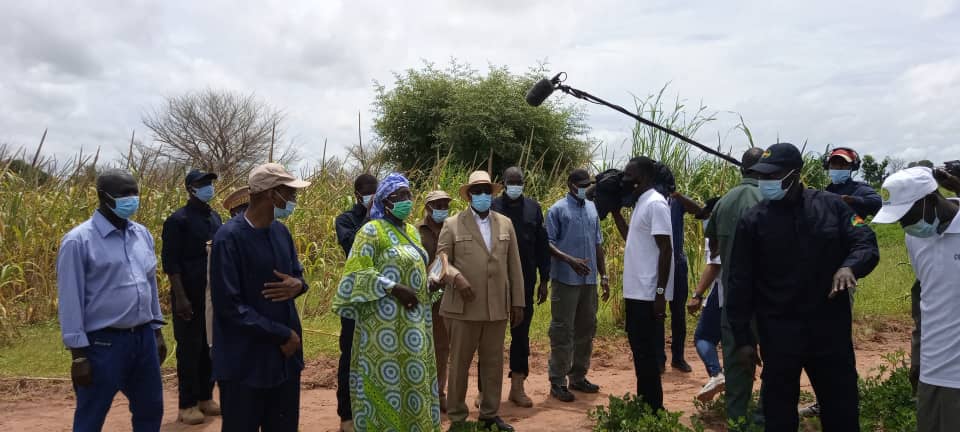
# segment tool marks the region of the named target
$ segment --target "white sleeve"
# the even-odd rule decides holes
[[[669,205],[665,201],[653,201],[648,208],[648,215],[650,219],[650,235],[672,235],[672,230]]]
[[[719,253],[715,258],[711,257],[712,252],[709,246],[709,240],[705,239],[705,252],[706,264],[711,264],[720,265],[721,263]]]

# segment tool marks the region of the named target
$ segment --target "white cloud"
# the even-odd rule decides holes
[[[254,93],[287,113],[287,136],[295,138],[308,158],[319,158],[326,138],[333,153],[356,141],[356,115],[361,112],[366,141],[371,139],[373,80],[391,85],[393,72],[420,66],[424,60],[442,64],[454,56],[482,70],[488,63],[502,64],[520,72],[546,58],[554,70],[568,71],[570,84],[629,107],[632,94],[647,95],[671,81],[669,92],[695,103],[701,100],[722,114],[696,137],[714,146],[719,133],[728,145],[743,145],[741,136],[727,133],[739,120],[726,111],[741,112],[761,146],[780,138],[820,149],[829,143],[856,146],[864,153],[941,161],[960,157],[957,137],[960,133],[960,61],[954,49],[960,44],[956,0],[930,0],[920,4],[872,1],[791,3],[750,1],[723,2],[598,0],[589,4],[570,0],[514,2],[504,0],[399,2],[294,0],[265,5],[220,0],[203,2],[83,3],[0,2],[0,14],[9,25],[0,26],[0,141],[32,147],[45,127],[49,127],[48,148],[63,156],[99,145],[115,153],[124,151],[131,130],[148,135],[139,118],[165,96],[206,87],[219,87]],[[610,110],[589,106],[593,135],[621,155],[633,121]]]

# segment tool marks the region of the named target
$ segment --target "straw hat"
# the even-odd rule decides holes
[[[223,200],[223,205],[227,210],[231,210],[237,207],[245,204],[249,204],[249,196],[250,194],[248,186],[244,186],[234,191],[228,196]]]
[[[503,185],[492,183],[490,175],[485,171],[479,170],[471,173],[468,180],[468,183],[460,187],[459,192],[460,196],[464,201],[469,202],[471,201],[468,191],[469,188],[475,185],[480,185],[484,184],[492,186],[493,195],[495,196],[500,194]]]

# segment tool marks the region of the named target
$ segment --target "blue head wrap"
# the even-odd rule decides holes
[[[399,189],[404,187],[409,188],[409,180],[401,174],[397,173],[392,173],[379,183],[375,196],[373,200],[373,205],[370,214],[370,219],[383,219],[385,216],[384,200],[390,195]]]

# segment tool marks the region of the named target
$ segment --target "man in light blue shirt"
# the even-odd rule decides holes
[[[603,288],[603,301],[609,299],[609,288],[602,243],[599,217],[594,203],[586,199],[586,190],[592,182],[588,173],[582,169],[575,169],[569,174],[568,181],[569,194],[555,203],[547,212],[546,225],[552,258],[551,271],[551,305],[552,319],[549,331],[551,350],[549,365],[549,378],[551,382],[551,396],[563,402],[571,402],[576,399],[569,389],[585,393],[598,393],[599,387],[586,379],[592,352],[592,342],[596,332],[597,294],[598,280]]]
[[[139,206],[139,191],[135,179],[125,171],[111,170],[97,177],[99,207],[90,219],[71,230],[61,241],[57,264],[59,314],[63,343],[71,350],[73,359],[71,374],[77,401],[73,428],[75,432],[100,431],[117,391],[123,392],[129,400],[133,432],[159,431],[163,412],[160,364],[167,354],[160,328],[164,323],[159,304],[156,275],[157,265],[154,240],[146,227],[129,220]]]

